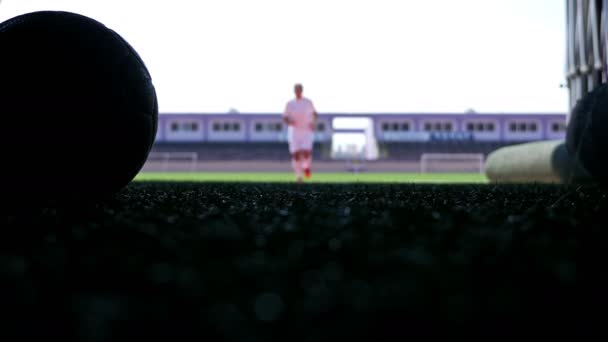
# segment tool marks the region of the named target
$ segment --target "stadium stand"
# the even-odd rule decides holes
[[[547,113],[531,114],[423,113],[402,113],[382,114],[372,113],[357,115],[345,113],[322,114],[315,135],[316,144],[313,149],[314,161],[334,165],[353,162],[356,157],[336,157],[332,150],[332,143],[338,143],[334,135],[345,132],[335,128],[333,122],[338,119],[352,120],[362,117],[371,119],[374,129],[366,141],[374,146],[365,163],[377,169],[402,170],[406,165],[416,171],[423,154],[460,154],[483,155],[484,159],[491,153],[503,147],[534,141],[564,139],[566,114]],[[245,168],[240,162],[265,164],[267,169],[281,169],[290,159],[286,139],[287,131],[280,119],[280,113],[193,113],[187,114],[165,113],[159,116],[159,123],[153,153],[192,154],[197,154],[197,170],[207,169],[220,170],[227,162],[240,163],[234,167]]]

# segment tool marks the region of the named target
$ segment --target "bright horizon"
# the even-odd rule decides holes
[[[483,113],[565,113],[568,109],[567,90],[558,86],[565,82],[565,2],[552,0],[432,0],[313,0],[307,1],[279,0],[165,1],[147,0],[3,0],[0,5],[0,21],[25,13],[40,10],[66,10],[89,16],[100,21],[116,31],[134,46],[150,70],[158,94],[160,112],[228,112],[231,108],[243,112],[281,112],[286,102],[293,97],[293,83],[304,83],[304,96],[311,98],[320,112],[372,113],[385,112],[437,112],[462,113],[470,109]]]

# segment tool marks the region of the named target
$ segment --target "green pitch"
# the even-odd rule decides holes
[[[449,183],[456,183],[481,184],[488,183],[486,176],[478,173],[438,174],[398,173],[315,173],[311,179],[304,181],[308,183]],[[294,177],[292,173],[282,172],[254,172],[250,173],[238,172],[199,172],[193,173],[183,172],[142,172],[134,179],[137,181],[173,181],[196,182],[252,182],[275,183],[287,183],[294,182]]]

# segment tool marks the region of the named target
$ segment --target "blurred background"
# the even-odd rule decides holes
[[[304,83],[304,95],[312,100],[320,114],[314,147],[313,180],[358,179],[365,177],[388,179],[388,174],[413,180],[429,173],[432,179],[463,179],[484,182],[484,163],[488,154],[502,147],[526,142],[564,139],[569,100],[566,82],[566,5],[553,0],[465,0],[461,1],[367,0],[296,1],[290,0],[161,1],[149,0],[3,0],[0,6],[0,21],[35,10],[66,10],[90,16],[118,32],[138,51],[150,70],[159,97],[160,115],[156,143],[139,179],[159,177],[262,179],[292,180],[285,129],[280,116],[287,101],[293,97],[293,83]]]

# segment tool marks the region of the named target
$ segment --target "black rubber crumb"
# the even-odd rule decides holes
[[[462,332],[467,336],[502,337],[527,331],[525,336],[599,333],[608,303],[607,226],[608,203],[605,192],[597,188],[538,185],[315,185],[134,183],[113,198],[102,202],[54,206],[4,206],[0,244],[1,313],[0,334],[88,341],[140,340],[146,337],[176,340],[265,341],[307,341],[376,340],[391,337],[402,341],[410,337]]]

